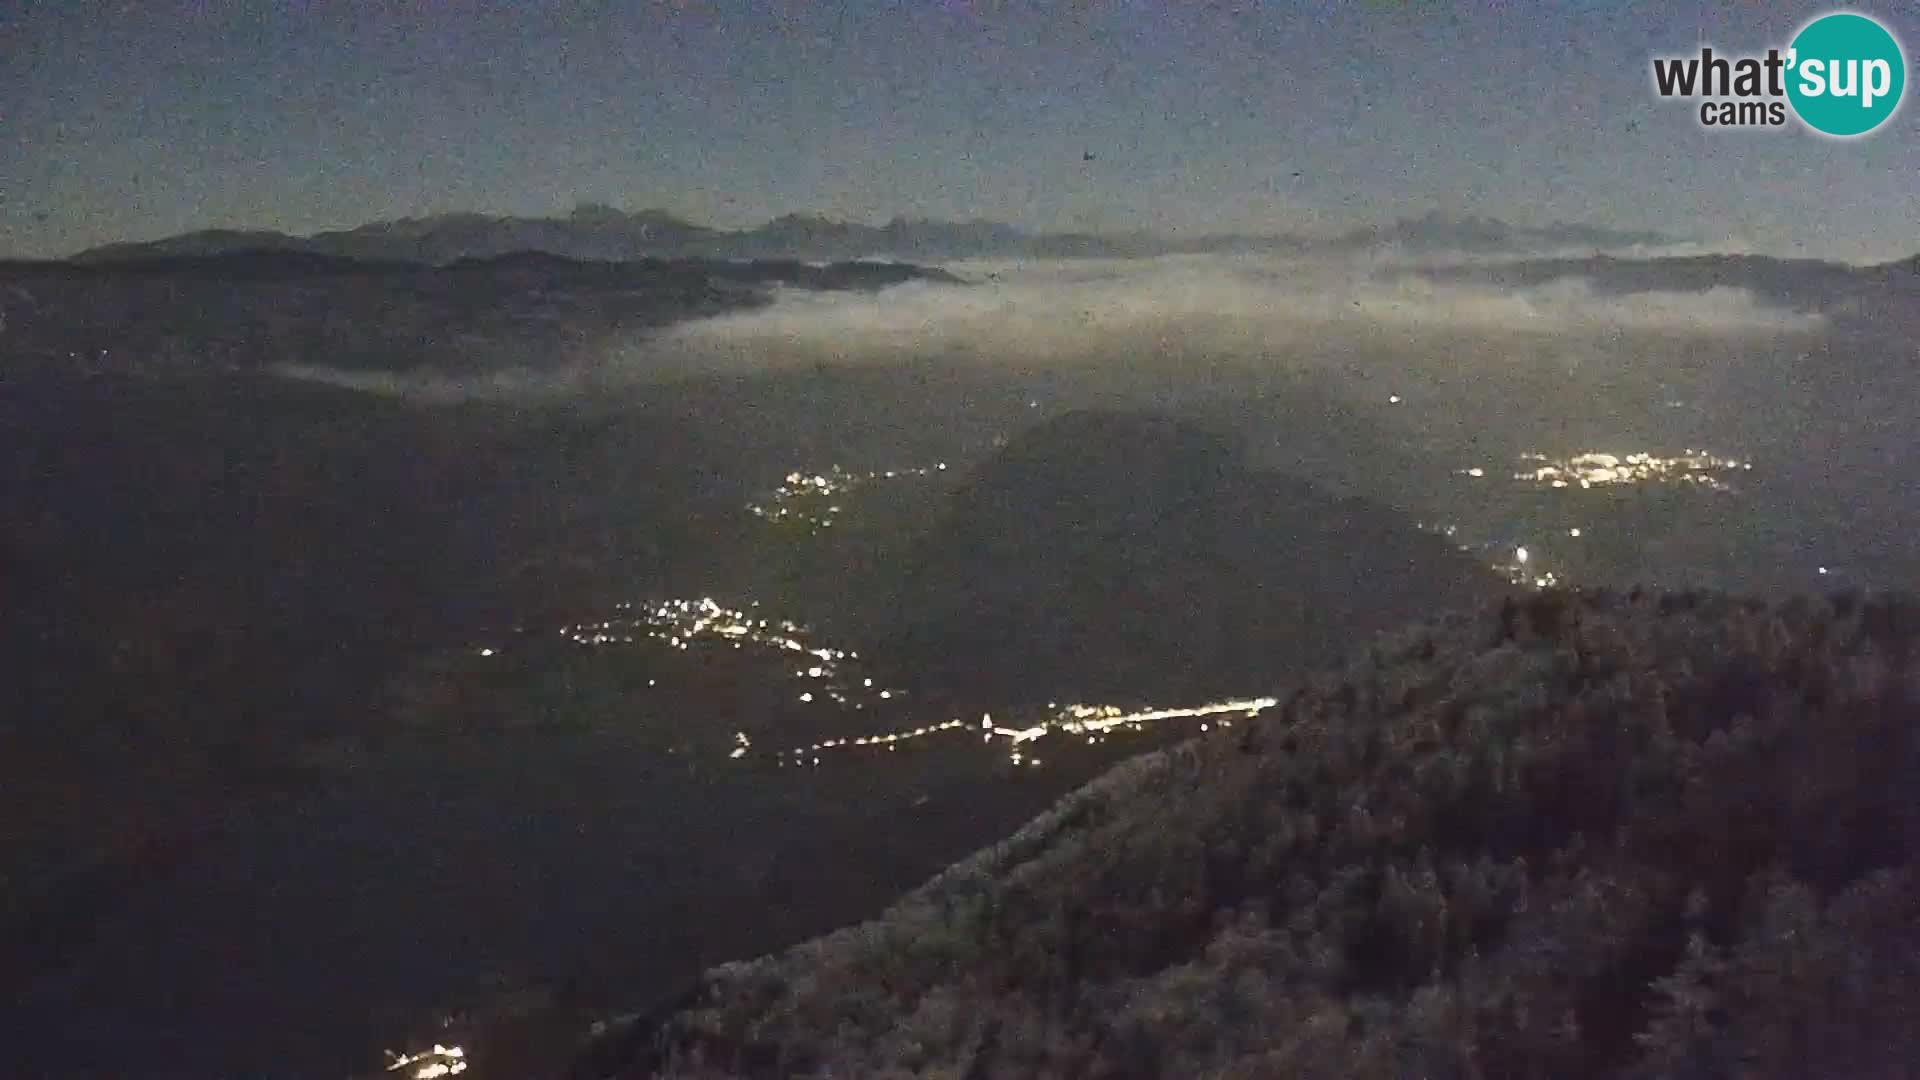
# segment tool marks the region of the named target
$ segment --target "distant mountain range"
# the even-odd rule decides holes
[[[851,259],[895,258],[925,261],[986,257],[1127,257],[1187,253],[1298,253],[1388,250],[1412,253],[1539,254],[1642,248],[1676,243],[1671,236],[1577,224],[1522,226],[1488,218],[1428,215],[1330,237],[1228,234],[1169,236],[1150,233],[1037,233],[990,221],[959,222],[898,218],[880,227],[810,214],[790,214],[746,230],[724,230],[696,224],[660,210],[631,212],[588,204],[563,217],[521,217],[458,213],[380,222],[301,237],[272,231],[202,230],[150,242],[112,244],[78,253],[76,261],[102,262],[269,251],[435,264],[523,252],[541,252],[581,260],[623,261],[647,257]]]

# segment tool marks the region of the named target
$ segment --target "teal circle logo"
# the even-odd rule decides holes
[[[1835,13],[1809,22],[1792,41],[1789,51],[1787,96],[1797,116],[1812,129],[1833,137],[1852,137],[1870,132],[1888,120],[1897,109],[1905,89],[1906,61],[1899,44],[1890,32],[1870,18],[1852,13]]]

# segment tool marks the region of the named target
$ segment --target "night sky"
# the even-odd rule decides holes
[[[306,231],[451,210],[553,214],[584,200],[669,210],[730,227],[797,210],[879,222],[892,216],[987,217],[1038,228],[1316,230],[1436,211],[1662,230],[1712,243],[1839,258],[1896,258],[1920,249],[1920,111],[1909,101],[1890,124],[1863,140],[1831,143],[1796,128],[1725,132],[1701,129],[1689,105],[1655,100],[1648,75],[1651,54],[1782,45],[1819,6],[1758,4],[1474,3],[1289,4],[877,2],[859,0],[483,3],[476,0],[123,2],[0,0],[0,255],[43,256],[214,225]],[[1869,6],[1913,51],[1920,18]]]

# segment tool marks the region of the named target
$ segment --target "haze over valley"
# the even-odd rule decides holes
[[[43,762],[14,798],[42,811],[10,856],[10,952],[49,1052],[138,1067],[343,1071],[455,1014],[477,1062],[559,1036],[526,1035],[666,994],[706,965],[829,928],[925,877],[1126,755],[1259,716],[1299,677],[1410,621],[1545,589],[1598,586],[1817,591],[1897,584],[1918,566],[1899,453],[1917,371],[1909,338],[1858,312],[1912,305],[1912,280],[1884,269],[1686,256],[1551,263],[1481,251],[1198,254],[942,263],[665,261],[591,263],[532,253],[433,266],[270,251],[11,265],[7,270],[9,556],[15,588],[12,760]],[[779,912],[709,907],[741,887],[786,896]],[[327,839],[291,864],[274,855],[288,829]],[[859,850],[828,877],[809,843]],[[517,920],[526,902],[561,904],[536,933]],[[106,782],[139,817],[90,811]],[[259,996],[234,971],[302,990]],[[571,778],[509,796],[523,775]],[[482,880],[499,905],[458,900]],[[535,1020],[492,1017],[506,999]],[[274,945],[295,925],[313,945]],[[113,1016],[114,1041],[84,1034]]]
[[[6,1077],[561,1078],[1411,1076],[1894,1076],[1920,1055],[1920,802],[1920,499],[1912,479],[1920,382],[1920,143],[1904,93],[1913,18],[1732,6],[853,3],[121,5],[0,5],[0,996]],[[1723,114],[1785,120],[1727,132],[1649,71],[1650,57],[1789,53],[1872,50],[1875,93],[1735,90]]]

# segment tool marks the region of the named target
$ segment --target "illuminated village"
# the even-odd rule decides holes
[[[1687,448],[1678,456],[1664,457],[1638,451],[1623,455],[1601,452],[1586,452],[1559,459],[1536,451],[1520,454],[1520,460],[1528,466],[1511,474],[1512,480],[1546,489],[1589,489],[1601,487],[1667,484],[1692,485],[1718,491],[1732,491],[1723,474],[1752,470],[1752,463],[1717,456],[1707,451]],[[1455,475],[1482,480],[1489,474],[1485,467],[1475,466],[1455,470]]]
[[[930,476],[947,469],[946,463],[940,462],[932,466],[899,468],[861,472],[850,471],[836,464],[823,472],[794,471],[787,474],[782,484],[766,495],[764,500],[748,504],[749,513],[766,521],[799,523],[814,533],[832,526],[844,507],[836,500],[862,487],[878,482]]]
[[[710,597],[617,604],[615,617],[563,626],[558,632],[576,646],[594,650],[650,644],[685,653],[697,646],[764,649],[789,659],[795,704],[831,707],[905,706],[906,691],[881,685],[858,670],[859,652],[812,643],[807,628],[789,620],[758,616],[753,610],[728,607]],[[1230,727],[1234,718],[1253,716],[1276,703],[1262,696],[1188,706],[1124,708],[1116,705],[1053,704],[1033,716],[995,721],[990,712],[973,721],[957,718],[836,737],[761,752],[747,732],[735,732],[726,756],[733,761],[758,757],[780,766],[817,766],[836,752],[888,752],[932,738],[980,735],[986,743],[1005,742],[1011,764],[1032,767],[1042,764],[1034,750],[1048,738],[1094,745],[1117,733],[1142,732],[1150,725],[1172,720],[1200,720],[1199,731]],[[503,648],[484,645],[473,650],[481,658],[501,657]]]
[[[1752,463],[1689,447],[1676,456],[1659,456],[1645,452],[1616,453],[1586,452],[1558,458],[1537,451],[1519,454],[1522,467],[1508,473],[1515,488],[1522,491],[1571,492],[1624,488],[1685,487],[1719,493],[1734,493],[1728,476],[1753,470]],[[1454,539],[1460,551],[1477,553],[1495,573],[1516,586],[1545,589],[1571,584],[1560,571],[1551,568],[1548,543],[1508,539],[1459,542],[1459,525],[1420,522],[1420,528]],[[1453,469],[1453,475],[1471,481],[1486,480],[1491,473],[1484,465]],[[1584,532],[1577,525],[1554,535],[1554,545],[1581,538]]]
[[[402,1054],[389,1051],[388,1073],[397,1073],[411,1080],[436,1080],[441,1077],[454,1076],[466,1072],[469,1066],[464,1049],[459,1046],[448,1046],[436,1043],[428,1050],[416,1053]]]

